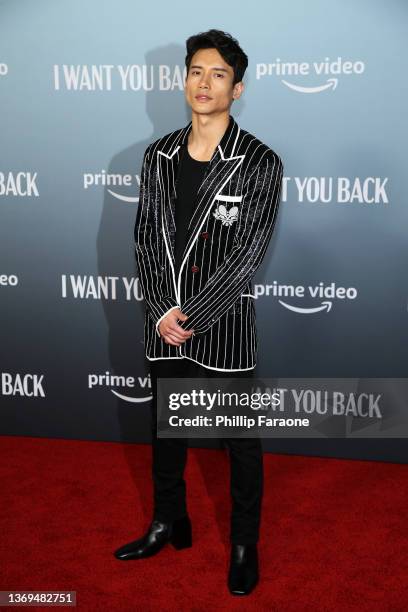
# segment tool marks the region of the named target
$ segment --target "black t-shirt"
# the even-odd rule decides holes
[[[175,221],[176,228],[175,249],[175,271],[177,280],[182,260],[182,255],[186,245],[186,238],[188,226],[195,207],[195,203],[198,189],[201,183],[209,161],[198,161],[191,157],[188,151],[187,143],[182,148],[176,188]]]

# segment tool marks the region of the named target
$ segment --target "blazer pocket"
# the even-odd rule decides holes
[[[237,202],[241,202],[243,198],[243,195],[223,195],[219,194],[215,199],[220,201],[232,203]]]
[[[246,306],[244,300],[248,298],[251,300],[246,304],[249,305],[250,303],[250,308],[253,309],[254,307],[253,300],[250,298],[255,298],[255,295],[249,293],[245,293],[240,295],[240,296],[237,300],[231,307],[228,311],[230,315],[234,315],[241,314],[242,312],[242,308]]]

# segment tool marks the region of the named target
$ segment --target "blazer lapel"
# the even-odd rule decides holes
[[[158,173],[159,189],[161,194],[162,230],[167,254],[172,270],[177,299],[180,300],[180,286],[181,274],[189,253],[212,205],[218,195],[225,187],[244,159],[245,155],[234,155],[241,130],[231,114],[229,124],[213,154],[197,193],[196,205],[187,230],[186,245],[184,251],[178,279],[176,279],[174,271],[175,224],[176,188],[176,181],[180,160],[180,150],[182,145],[188,143],[188,136],[192,128],[192,122],[182,129],[171,143],[157,151],[158,155]]]

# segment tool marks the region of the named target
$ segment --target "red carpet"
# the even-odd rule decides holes
[[[265,486],[262,521],[262,538],[259,546],[261,579],[255,591],[248,597],[231,597],[226,586],[230,502],[229,497],[229,467],[227,450],[190,449],[186,476],[188,487],[188,505],[193,524],[193,548],[179,551],[168,546],[156,556],[142,561],[120,562],[111,555],[115,548],[140,535],[149,524],[151,513],[150,445],[141,445],[32,438],[1,437],[1,446],[1,590],[76,590],[78,609],[115,611],[148,610],[208,611],[213,610],[324,611],[339,610],[402,611],[408,609],[407,466],[397,464],[264,454]]]

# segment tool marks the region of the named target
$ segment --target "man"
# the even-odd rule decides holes
[[[140,280],[146,305],[144,336],[147,359],[150,363],[153,390],[152,433],[154,500],[154,516],[146,535],[116,550],[115,556],[123,560],[143,558],[158,553],[168,541],[177,549],[192,546],[191,525],[186,506],[186,488],[183,476],[187,452],[187,440],[157,438],[157,377],[177,378],[250,377],[256,365],[257,338],[251,279],[264,257],[274,226],[280,198],[283,164],[281,158],[265,144],[239,126],[230,113],[231,102],[241,97],[244,87],[242,79],[249,60],[236,40],[224,32],[211,30],[187,39],[185,97],[192,110],[192,119],[187,126],[167,134],[149,145],[143,159],[139,204],[135,228],[135,246]],[[258,543],[263,485],[262,445],[259,439],[225,439],[230,451],[232,508],[231,521],[231,549],[228,583],[231,594],[242,595],[250,593],[258,582]]]

